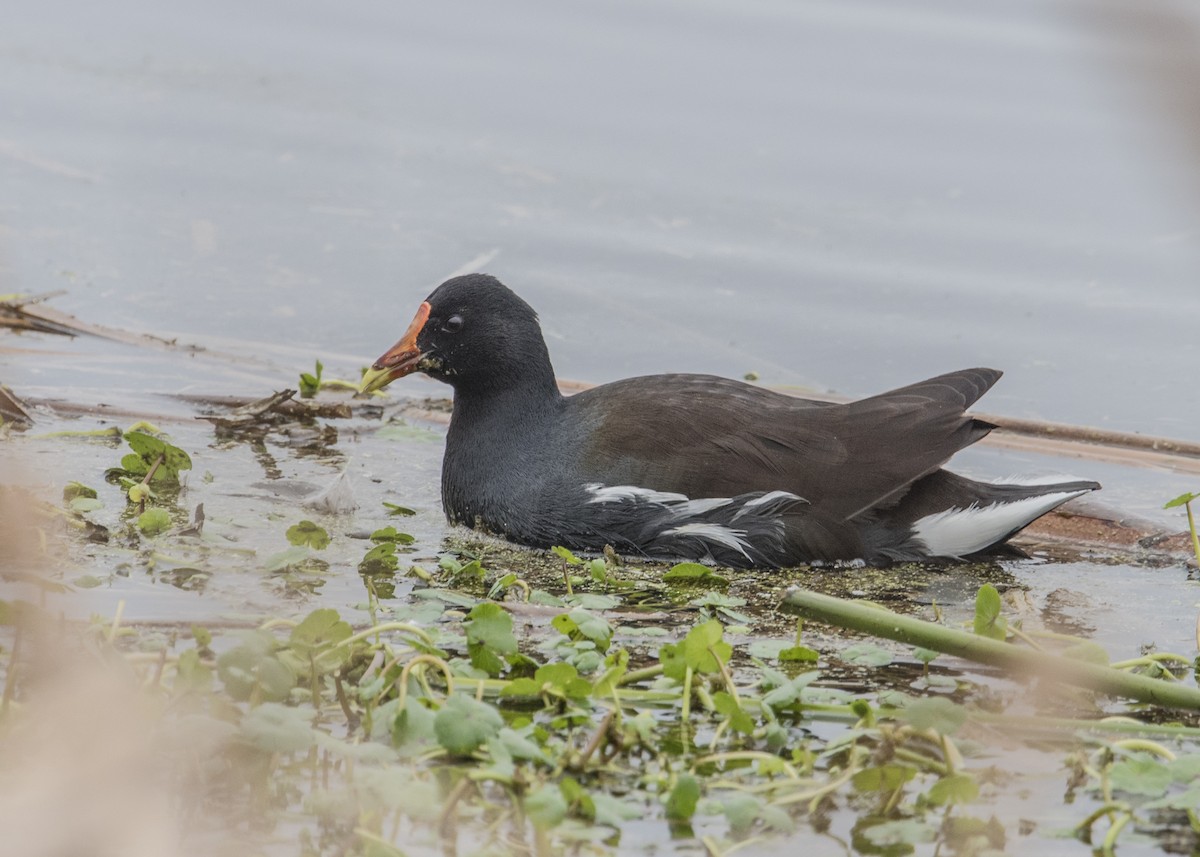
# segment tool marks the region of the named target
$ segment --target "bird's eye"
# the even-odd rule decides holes
[[[459,315],[453,315],[446,319],[442,326],[443,330],[449,333],[457,333],[463,328],[464,324],[463,318]]]

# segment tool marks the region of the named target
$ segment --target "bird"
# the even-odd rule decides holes
[[[781,568],[848,561],[877,565],[938,559],[956,560],[1003,549],[1007,540],[1037,518],[1065,502],[1099,488],[1098,482],[1064,477],[975,481],[942,468],[955,453],[986,436],[995,426],[965,413],[1002,375],[997,369],[961,369],[844,405],[790,396],[740,381],[705,374],[661,374],[627,378],[564,396],[559,388],[537,314],[528,303],[490,274],[470,274],[446,280],[428,296],[400,340],[365,371],[359,389],[369,393],[415,371],[451,385],[454,397],[441,474],[441,499],[448,521],[539,549],[559,546],[587,553],[611,549],[627,557],[695,561],[735,568]]]

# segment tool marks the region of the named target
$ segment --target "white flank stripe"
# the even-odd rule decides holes
[[[988,480],[988,484],[999,485],[1038,486],[1062,484],[1073,482],[1088,481],[1080,477],[1062,474],[1048,474],[1035,476],[1023,476],[1017,475]]]
[[[662,536],[682,535],[695,537],[711,541],[737,551],[748,559],[747,546],[741,537],[745,535],[744,531],[737,531],[720,525],[703,523],[690,523],[662,532]]]
[[[790,492],[778,490],[769,492],[758,498],[752,500],[745,503],[745,508],[751,508],[766,504],[781,499],[800,500],[800,497]]]
[[[731,498],[707,498],[705,499],[691,500],[671,506],[673,516],[680,519],[693,516],[703,515],[730,503]]]
[[[583,487],[594,496],[588,503],[617,503],[632,500],[639,500],[663,504],[689,501],[685,495],[671,492],[662,492],[631,485],[605,486],[599,483],[591,483]]]
[[[921,518],[913,524],[914,536],[924,542],[931,556],[958,557],[973,553],[989,546],[1064,502],[1087,492],[1086,489],[1048,494],[1005,503],[994,503],[984,506],[973,505],[965,509],[954,508]]]
[[[802,499],[799,496],[787,491],[778,490],[767,493],[759,497],[744,503],[743,507],[734,515],[733,520],[737,520],[746,514],[756,510],[759,507],[781,499],[787,499],[799,501]]]

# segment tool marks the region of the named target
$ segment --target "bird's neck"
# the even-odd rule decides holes
[[[516,507],[515,497],[524,496],[528,486],[545,479],[543,454],[564,400],[551,372],[544,377],[531,377],[525,372],[512,385],[477,388],[470,385],[455,385],[455,395],[442,471],[442,499],[447,516],[453,522],[501,532],[510,531],[516,520],[505,516]]]
[[[454,388],[454,418],[465,417],[476,419],[513,417],[520,418],[522,414],[536,415],[548,408],[556,407],[562,398],[549,357],[543,348],[541,354],[530,354],[519,360],[502,360],[490,366],[488,371],[477,376],[452,376],[445,378]]]

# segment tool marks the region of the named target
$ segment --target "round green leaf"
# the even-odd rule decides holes
[[[155,507],[147,510],[138,517],[137,524],[139,530],[146,535],[153,536],[160,534],[170,528],[171,524],[170,516],[164,509]]]
[[[435,717],[434,730],[439,744],[449,752],[456,755],[465,755],[471,753],[489,739],[497,735],[504,724],[501,714],[492,706],[461,694],[455,694],[450,697]]]

